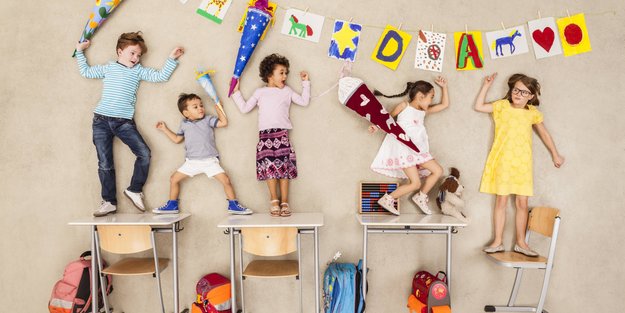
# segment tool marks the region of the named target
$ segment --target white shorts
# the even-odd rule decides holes
[[[218,174],[225,172],[221,166],[220,166],[218,158],[214,157],[211,158],[194,160],[186,159],[185,163],[176,171],[189,176],[192,177],[198,174],[205,173],[208,177],[212,177]]]

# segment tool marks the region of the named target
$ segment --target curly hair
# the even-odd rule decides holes
[[[124,33],[119,36],[117,43],[116,50],[121,49],[122,50],[129,46],[139,45],[142,55],[146,54],[148,50],[146,45],[142,36],[141,30],[136,32]]]
[[[289,72],[289,62],[287,58],[281,55],[274,53],[264,58],[261,62],[259,68],[259,72],[260,70],[259,76],[262,78],[263,82],[268,83],[268,78],[272,75],[273,71],[277,65],[281,65],[285,66],[287,70],[287,75]]]

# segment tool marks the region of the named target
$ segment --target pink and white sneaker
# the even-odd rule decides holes
[[[390,194],[386,193],[385,192],[384,196],[379,199],[377,203],[385,209],[395,215],[400,215],[399,209],[395,208],[395,203],[397,200],[393,198]]]

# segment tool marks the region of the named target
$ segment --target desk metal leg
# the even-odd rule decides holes
[[[96,250],[96,240],[95,242],[96,227],[97,226],[93,225],[91,231],[91,284],[92,306],[92,312],[98,312],[99,295],[98,292],[98,277],[99,273],[98,268],[96,261],[99,256]]]
[[[231,307],[233,313],[237,313],[236,292],[236,280],[234,270],[235,266],[234,264],[235,260],[234,249],[234,229],[231,227],[229,227],[228,230],[230,242],[230,268],[231,290]]]
[[[179,282],[178,263],[177,234],[178,223],[174,223],[172,226],[172,247],[173,269],[174,301],[174,313],[180,313],[179,306]]]
[[[243,245],[242,240],[242,236],[239,229],[236,234],[238,235],[238,247],[237,252],[238,250],[239,266],[239,276],[240,290],[241,308],[241,312],[245,313],[246,312],[245,307],[244,288],[243,281],[244,280],[243,273],[243,260],[242,249]],[[237,312],[232,312],[235,313],[239,313]]]
[[[320,280],[319,271],[319,244],[318,231],[318,227],[314,227],[314,232],[315,264],[315,297],[316,295],[315,301],[316,299],[315,306],[315,312],[318,313],[320,312],[320,307],[319,309],[320,301],[320,293],[319,278]]]
[[[448,289],[451,290],[451,262],[452,254],[451,256],[452,251],[451,247],[452,231],[452,227],[447,227],[446,236],[446,267],[447,281]]]
[[[366,299],[367,281],[367,256],[368,234],[368,226],[364,224],[363,239],[363,252],[362,273],[362,297],[364,301]]]

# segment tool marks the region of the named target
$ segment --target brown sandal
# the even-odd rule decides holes
[[[292,212],[290,208],[288,203],[284,202],[280,204],[281,208],[280,209],[280,216],[283,217],[287,217],[291,216]]]
[[[270,203],[271,203],[270,212],[271,217],[280,217],[281,215],[281,210],[277,203],[279,203],[279,200],[275,199],[277,200],[271,200]],[[276,205],[273,204],[276,203]]]

